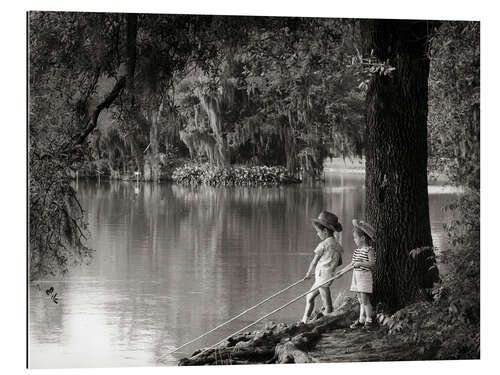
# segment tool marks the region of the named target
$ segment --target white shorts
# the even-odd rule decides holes
[[[351,287],[351,291],[355,292],[372,293],[373,291],[373,279],[371,271],[361,270],[356,270],[356,268],[353,272]]]
[[[315,281],[312,287],[311,286],[311,290],[320,285],[329,279],[333,277],[335,269],[331,270],[322,270],[320,269],[315,271]],[[326,284],[321,287],[327,288],[332,285],[333,280]]]

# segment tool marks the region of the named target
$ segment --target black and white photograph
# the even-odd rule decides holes
[[[257,365],[460,360],[481,360],[482,350],[481,244],[481,56],[482,20],[476,17],[347,17],[331,12],[314,16],[267,14],[149,12],[26,8],[26,231],[26,368],[35,369],[199,366]]]

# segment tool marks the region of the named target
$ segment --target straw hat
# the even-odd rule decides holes
[[[321,211],[317,219],[313,219],[313,225],[320,225],[334,231],[341,232],[342,230],[342,226],[339,222],[338,217],[334,214],[330,212],[326,211]]]
[[[374,241],[375,239],[375,229],[368,223],[362,220],[358,220],[354,219],[353,218],[352,223],[354,227],[359,229],[362,231]]]

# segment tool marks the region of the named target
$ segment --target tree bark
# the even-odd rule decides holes
[[[137,51],[136,42],[138,25],[137,24],[137,14],[131,13],[126,15],[126,72],[127,80],[126,84],[128,93],[131,99],[131,106],[135,105],[135,71]]]
[[[417,270],[408,253],[413,249],[432,245],[429,215],[427,180],[427,127],[429,59],[427,55],[428,25],[426,21],[380,20],[363,20],[361,24],[363,38],[366,42],[365,49],[381,62],[387,62],[396,69],[388,75],[375,73],[369,85],[366,100],[366,178],[367,220],[376,228],[377,236],[375,248],[377,260],[374,275],[374,300],[383,303],[386,310],[393,311],[412,301],[418,295]]]

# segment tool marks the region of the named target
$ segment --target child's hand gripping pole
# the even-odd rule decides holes
[[[333,280],[352,270],[354,267],[353,263],[351,262],[350,264],[345,267],[341,270],[334,274],[336,275],[333,276]]]

